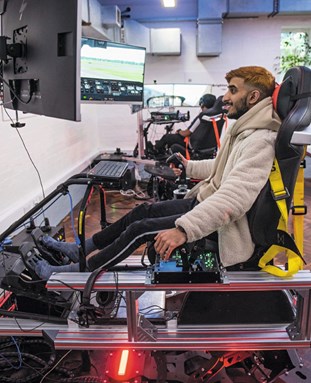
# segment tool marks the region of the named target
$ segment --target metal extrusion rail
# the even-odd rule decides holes
[[[85,328],[74,324],[65,329],[60,329],[54,337],[54,344],[57,349],[112,349],[125,348],[163,350],[257,350],[277,349],[310,347],[311,324],[309,320],[311,313],[310,293],[311,289],[311,271],[301,271],[291,278],[281,279],[263,272],[227,272],[224,279],[224,283],[202,284],[179,284],[155,285],[150,283],[150,275],[143,272],[119,272],[117,284],[119,290],[124,291],[126,295],[127,315],[127,325],[121,326],[108,325]],[[214,325],[178,326],[176,320],[170,320],[164,325],[155,325],[138,313],[137,302],[138,295],[143,291],[173,291],[251,291],[294,290],[298,296],[297,315],[294,323],[259,325]],[[90,273],[61,273],[52,275],[47,284],[49,290],[63,291],[71,288],[83,290],[88,277]],[[94,291],[112,290],[116,288],[115,274],[109,272],[99,276],[94,285]]]
[[[81,326],[69,319],[66,325],[43,323],[25,319],[0,318],[0,336],[13,335],[18,336],[39,336],[45,333],[53,340],[56,349],[97,349],[108,350],[126,348],[146,350],[191,350],[195,351],[204,350],[217,351],[285,349],[310,347],[311,325],[309,318],[311,317],[311,271],[299,271],[293,278],[281,279],[262,272],[227,272],[224,279],[224,283],[202,284],[178,284],[156,285],[150,283],[150,275],[144,271],[117,272],[117,288],[125,293],[127,324],[108,323],[104,325],[91,325],[87,328]],[[154,324],[138,313],[138,298],[142,292],[169,291],[179,292],[188,291],[265,291],[280,290],[295,291],[299,299],[296,318],[294,323],[282,323],[255,325],[195,325],[182,326],[178,325],[176,319],[160,324]],[[48,290],[61,291],[73,289],[83,290],[90,273],[59,273],[52,275],[47,284]],[[108,272],[98,277],[93,287],[93,291],[113,291],[116,287],[116,273]]]

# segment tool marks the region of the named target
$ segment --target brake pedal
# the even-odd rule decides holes
[[[40,254],[31,242],[25,242],[19,247],[19,251],[22,258],[23,262],[29,273],[33,279],[42,279],[36,274],[35,270],[36,264],[39,260],[40,261],[44,259],[40,256]]]

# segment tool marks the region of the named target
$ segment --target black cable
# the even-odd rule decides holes
[[[36,172],[38,176],[42,192],[43,198],[43,199],[45,198],[45,194],[43,185],[40,173],[35,164],[27,148],[21,135],[19,130],[17,128],[16,131],[18,134],[20,138],[26,152]]]
[[[30,95],[28,100],[26,101],[22,100],[16,93],[10,85],[4,78],[0,73],[0,79],[2,82],[4,84],[9,88],[10,92],[14,95],[14,99],[10,100],[10,102],[13,102],[15,98],[20,102],[23,104],[27,105],[32,99],[32,92]],[[3,92],[4,94],[4,90],[3,88]],[[3,103],[2,106],[4,105]],[[3,87],[4,89],[4,86]]]
[[[91,369],[92,367],[95,371],[97,375],[98,377],[99,375],[99,373],[97,368],[95,364],[91,363]]]
[[[44,375],[44,374],[54,363],[56,358],[56,354],[52,346],[43,339],[36,339],[18,338],[19,346],[19,353],[14,352],[6,351],[2,353],[0,349],[0,355],[5,359],[1,360],[0,358],[0,369],[4,372],[3,368],[6,368],[6,366],[12,364],[16,359],[18,355],[20,353],[23,363],[20,370],[23,368],[27,367],[27,376],[24,376],[21,378],[12,377],[12,372],[9,377],[1,376],[1,382],[16,383],[30,383]],[[47,346],[50,351],[49,353],[50,355],[48,360],[44,360],[37,356],[30,353],[32,345],[36,350],[38,347],[38,345]],[[29,374],[28,368],[34,371],[35,373]],[[38,366],[34,366],[28,363],[34,363]],[[29,349],[26,352],[27,345]]]
[[[11,383],[27,383],[38,382],[40,378],[47,382],[70,383],[103,383],[107,380],[98,376],[93,376],[89,375],[83,376],[73,376],[82,369],[82,363],[79,368],[71,369],[64,366],[58,366],[62,359],[67,356],[69,352],[62,357],[58,359],[56,352],[51,344],[41,338],[32,338],[18,337],[15,344],[8,338],[3,339],[2,344],[0,341],[0,367],[1,373],[0,382]],[[12,364],[19,361],[20,355],[23,363],[18,375],[21,376],[22,368],[27,376],[19,377],[13,376]],[[94,365],[90,363],[89,367],[93,367],[98,375],[98,371]],[[10,348],[15,350],[18,342],[18,352],[10,351]],[[46,351],[42,350],[42,347],[47,347]],[[35,352],[41,356],[34,355],[34,352]],[[43,358],[45,354],[48,358]],[[33,373],[28,373],[30,369]]]
[[[71,290],[76,292],[80,292],[81,290],[75,288],[63,281],[59,279],[53,279],[53,280],[58,282],[67,287]]]
[[[27,373],[29,369],[34,371],[33,373],[23,377],[19,379],[8,377],[1,377],[1,382],[16,383],[31,383],[38,380],[36,379],[42,378],[45,374],[49,372],[49,369],[53,368],[52,363],[48,363],[33,354],[27,353],[22,353],[23,359],[23,367],[27,367]],[[53,370],[53,372],[60,373],[68,377],[69,378],[61,379],[57,378],[53,379],[49,378],[48,377],[49,381],[62,382],[67,382],[71,376],[71,372],[64,368],[56,366]],[[40,366],[40,369],[29,364],[26,360],[35,363]],[[11,357],[14,357],[13,352]],[[0,366],[1,369],[1,363]]]
[[[67,320],[65,318],[53,317],[47,315],[43,315],[32,313],[17,311],[10,311],[2,309],[0,309],[0,313],[1,315],[6,317],[13,318],[15,321],[20,330],[25,333],[31,332],[38,328],[39,328],[46,323],[67,324]],[[37,321],[42,323],[29,330],[24,330],[18,322],[17,319],[28,319]]]
[[[17,133],[18,134],[24,148],[38,176],[41,189],[42,193],[43,199],[45,198],[45,194],[41,176],[39,171],[34,162],[27,148],[18,128],[15,128]],[[12,122],[12,126],[15,125],[16,125],[11,117],[4,106],[3,107],[3,108],[5,112],[11,121]],[[44,210],[39,214],[43,214],[44,217]],[[16,111],[16,116],[17,116],[17,109]],[[16,117],[16,121],[17,121],[17,117]],[[2,79],[3,81],[3,78]]]
[[[7,111],[5,107],[4,106],[3,104],[2,107],[3,105],[3,109],[13,125],[14,123],[14,121],[10,115]]]
[[[89,313],[96,321],[96,310],[95,306],[91,302],[91,295],[93,291],[93,287],[97,278],[102,272],[106,272],[105,266],[109,262],[100,267],[96,269],[91,273],[86,282],[84,289],[82,293],[82,301],[80,307],[79,314],[80,320],[80,325],[87,327],[90,325],[88,323],[89,319]],[[116,286],[115,289],[117,297],[118,295],[118,274],[114,271],[114,278]]]
[[[88,322],[89,318],[89,313],[96,322],[96,313],[98,313],[97,309],[91,302],[91,295],[94,290],[93,289],[95,283],[97,279],[101,272],[107,272],[104,268],[107,264],[107,263],[92,272],[86,282],[82,295],[82,301],[80,307],[79,315],[80,319],[79,323],[81,326],[90,327]],[[119,290],[118,279],[118,273],[112,269],[108,270],[113,272],[114,279],[115,283],[115,290],[116,296],[115,300],[119,299],[119,300],[123,299],[126,304],[126,300],[122,294]],[[166,312],[165,309],[159,308],[158,312]],[[116,317],[117,313],[116,311],[114,317]]]
[[[106,272],[103,265],[93,271],[90,275],[87,280],[83,291],[82,300],[82,304],[87,306],[90,302],[91,292],[92,294],[94,284],[96,280],[101,273]]]

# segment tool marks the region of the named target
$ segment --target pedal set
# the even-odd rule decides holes
[[[43,258],[38,251],[31,242],[25,242],[19,247],[19,251],[23,262],[33,280],[38,280],[42,279],[36,274],[35,269],[37,262],[43,260]]]

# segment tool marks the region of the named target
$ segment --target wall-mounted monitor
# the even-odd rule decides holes
[[[81,100],[86,102],[103,103],[125,103],[135,105],[143,105],[144,72],[145,68],[145,58],[146,52],[145,48],[123,44],[83,37],[81,45]]]
[[[3,88],[4,97],[3,104],[7,108],[25,112],[76,121],[80,121],[80,55],[81,33],[81,0],[1,0],[0,5],[1,24],[0,43],[0,59],[3,69],[3,74],[0,78],[0,84]]]

